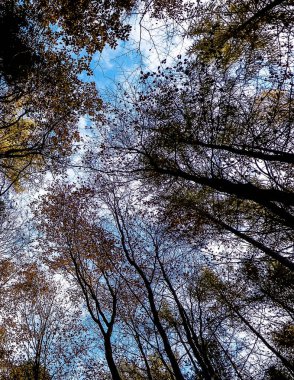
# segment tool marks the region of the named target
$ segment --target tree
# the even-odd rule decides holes
[[[28,380],[33,379],[35,378],[34,373],[34,363],[29,362],[25,362],[12,368],[9,373],[8,377],[3,377],[3,380],[7,379],[16,380]],[[40,368],[40,373],[37,378],[41,380],[51,380],[51,378],[49,374],[46,370],[45,368]]]
[[[71,275],[82,296],[87,309],[92,319],[97,326],[104,342],[104,351],[107,363],[113,379],[121,380],[114,357],[112,343],[117,316],[121,281],[114,273],[120,270],[120,255],[116,248],[114,238],[95,223],[95,215],[90,205],[93,192],[85,188],[79,191],[75,191],[69,187],[66,189],[52,192],[41,213],[47,216],[42,223],[42,228],[49,242],[49,261],[50,265],[57,269],[63,269]],[[44,247],[47,256],[48,248]]]
[[[178,379],[188,379],[196,376],[200,379],[238,379],[247,378],[252,371],[251,366],[257,356],[261,360],[254,373],[259,376],[264,375],[273,361],[287,374],[294,373],[290,357],[268,335],[268,325],[285,327],[279,320],[288,316],[286,307],[270,298],[266,301],[258,292],[258,288],[244,276],[245,271],[238,274],[240,266],[219,271],[216,261],[210,259],[179,237],[169,233],[160,218],[153,214],[147,215],[141,212],[145,208],[134,204],[122,189],[117,194],[110,182],[107,186],[104,177],[102,190],[95,181],[96,189],[86,188],[76,189],[55,187],[44,199],[39,215],[42,215],[40,227],[47,246],[45,254],[52,265],[71,274],[82,292],[92,319],[98,326],[104,342],[105,355],[113,379],[127,379],[131,376],[141,379],[155,380],[160,376]],[[107,357],[108,343],[111,349],[112,361]],[[111,328],[111,339],[109,343],[107,329]],[[110,242],[113,253],[108,252]],[[263,312],[265,308],[270,311],[268,315]],[[103,243],[107,235],[109,243]],[[98,318],[103,318],[103,325]],[[113,363],[117,371],[113,370]]]
[[[1,89],[0,93],[1,115],[0,125],[1,196],[14,184],[18,188],[21,179],[43,169],[60,167],[66,157],[70,156],[74,147],[80,140],[77,124],[80,116],[87,114],[92,120],[97,119],[101,108],[101,101],[94,83],[90,66],[92,55],[97,51],[101,52],[106,44],[115,47],[118,39],[126,40],[131,27],[123,22],[132,8],[133,2],[112,1],[112,2],[83,1],[76,2],[74,7],[68,2],[61,1],[53,4],[49,1],[40,1],[36,2],[9,0],[0,3],[0,26],[3,37],[0,47],[0,75]],[[86,79],[81,80],[82,74]]]
[[[2,140],[0,156],[2,173],[1,177],[2,187],[0,194],[5,193],[14,183],[18,189],[22,178],[26,180],[41,169],[61,167],[80,142],[80,137],[77,125],[80,116],[88,115],[92,122],[101,119],[102,102],[94,83],[91,61],[94,54],[103,50],[105,46],[116,47],[119,41],[127,41],[130,31],[129,19],[132,12],[142,12],[142,18],[147,11],[153,12],[153,17],[160,17],[166,13],[175,15],[177,9],[181,9],[181,2],[174,1],[172,7],[156,0],[148,3],[131,0],[126,1],[114,0],[109,1],[85,0],[76,1],[74,8],[70,0],[53,2],[45,0],[29,1],[7,0],[0,4],[0,31],[3,36],[0,46],[0,79],[1,87],[0,96],[1,114],[0,127]],[[15,142],[16,136],[21,136],[20,142]]]
[[[290,2],[282,0],[266,1],[255,1],[247,0],[242,2],[238,1],[210,1],[197,5],[197,22],[191,22],[189,34],[195,41],[190,51],[196,52],[206,61],[216,60],[221,64],[226,66],[233,62],[241,59],[245,60],[248,69],[254,70],[256,59],[263,59],[264,55],[273,64],[281,64],[281,56],[289,46],[277,43],[283,39],[290,41],[292,33],[291,28],[292,17],[293,15]],[[275,41],[273,49],[273,44],[269,44],[269,41]]]
[[[185,9],[179,1],[158,3],[78,1],[75,9],[68,2],[33,1],[9,1],[0,12],[10,33],[7,44],[0,45],[3,114],[0,154],[4,194],[12,184],[18,189],[29,172],[55,162],[57,167],[67,161],[80,137],[75,123],[82,112],[103,122],[97,152],[86,150],[83,162],[91,174],[75,185],[60,181],[48,188],[37,207],[34,220],[38,223],[38,265],[59,275],[70,287],[68,305],[82,313],[83,319],[69,312],[57,296],[57,288],[31,262],[20,270],[11,259],[1,261],[1,302],[5,311],[15,304],[15,315],[11,322],[6,318],[0,329],[0,357],[3,373],[33,376],[35,380],[45,377],[65,378],[77,369],[72,354],[82,355],[78,376],[86,378],[154,380],[211,380],[292,378],[294,374],[293,359],[293,227],[294,223],[293,170],[293,94],[291,9],[289,1],[210,1]],[[116,105],[102,108],[95,89],[91,95],[91,53],[102,50],[106,43],[115,46],[117,38],[126,39],[130,30],[125,21],[134,9],[141,13],[141,6],[160,17],[169,14],[180,20],[175,14],[179,8],[193,11],[189,35],[194,39],[189,57],[168,68],[164,61],[156,72],[142,72],[138,90],[119,93]],[[96,346],[75,346],[80,332],[85,340],[89,333]],[[18,340],[20,349],[14,347]]]
[[[173,214],[189,212],[188,221],[193,207],[194,217],[211,228],[222,229],[226,235],[235,235],[255,250],[260,251],[293,270],[291,251],[293,223],[293,183],[292,179],[293,163],[292,129],[293,78],[288,64],[257,59],[249,64],[238,58],[225,67],[215,60],[207,63],[199,55],[180,61],[172,68],[159,68],[158,72],[142,74],[142,89],[133,99],[130,94],[126,101],[121,100],[122,105],[114,109],[111,118],[113,127],[116,131],[106,143],[105,154],[111,157],[115,152],[122,153],[118,171],[146,178],[145,182],[155,194],[159,190],[168,210],[177,210]],[[280,50],[281,60],[291,61],[290,50]],[[284,242],[277,247],[277,240]],[[249,66],[254,68],[247,72]]]
[[[79,307],[72,302],[74,298],[67,296],[66,291],[60,292],[60,283],[54,283],[52,279],[47,278],[45,274],[40,272],[35,265],[31,264],[25,268],[19,269],[18,277],[14,281],[5,297],[6,305],[1,307],[1,337],[3,341],[3,355],[0,369],[1,379],[20,379],[29,380],[62,379],[71,378],[75,374],[79,374],[79,367],[87,355],[88,347],[90,341],[83,326]]]
[[[128,324],[127,330],[131,334],[145,362],[148,378],[153,378],[152,371],[152,357],[147,354],[144,349],[145,343],[141,342],[139,328],[133,324],[135,320],[131,316],[137,305],[151,323],[156,346],[158,345],[159,354],[162,361],[168,370],[176,379],[184,379],[185,375],[177,358],[176,350],[172,341],[172,332],[166,329],[164,319],[161,315],[162,294],[158,293],[157,288],[161,286],[161,280],[158,276],[158,266],[156,257],[156,241],[149,240],[150,249],[144,245],[147,241],[144,237],[146,231],[144,227],[135,234],[133,229],[136,225],[133,220],[124,216],[115,200],[108,205],[109,210],[113,215],[112,219],[116,226],[116,232],[113,237],[105,241],[106,234],[97,224],[97,215],[91,213],[95,210],[95,204],[87,194],[93,197],[93,191],[88,192],[85,188],[71,193],[68,188],[66,192],[49,195],[40,213],[47,216],[42,224],[42,229],[52,243],[52,249],[59,252],[57,260],[63,266],[72,273],[82,291],[89,312],[93,320],[98,326],[104,340],[105,356],[113,379],[122,379],[114,360],[112,344],[110,339],[114,331],[119,334],[118,328]],[[147,265],[150,260],[155,260],[154,265]],[[125,301],[132,303],[127,307]],[[93,220],[90,226],[88,220]],[[89,213],[93,215],[90,219]]]

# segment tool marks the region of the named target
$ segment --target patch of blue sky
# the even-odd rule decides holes
[[[131,80],[132,77],[137,76],[138,72],[138,69],[144,67],[141,55],[139,51],[133,48],[130,42],[120,42],[115,50],[107,46],[102,53],[97,52],[92,58],[91,67],[93,71],[94,78],[97,88],[103,99],[108,98],[110,93],[114,91],[118,83],[118,82]]]
[[[179,54],[184,55],[191,42],[189,39],[183,38],[183,30],[176,25],[166,24],[165,21],[155,20],[146,13],[143,19],[135,16],[129,21],[132,27],[128,41],[119,41],[115,49],[106,46],[102,52],[96,52],[91,59],[91,64],[92,76],[85,71],[81,73],[79,78],[83,81],[88,82],[94,82],[101,97],[104,102],[113,102],[122,92],[118,91],[118,84],[121,85],[120,89],[129,92],[137,88],[139,75],[141,71],[155,71],[164,59],[166,65],[172,66],[175,62]],[[79,168],[86,146],[95,145],[92,149],[97,150],[97,144],[100,139],[99,130],[91,122],[90,118],[86,115],[81,115],[79,123],[79,129],[82,141],[76,143],[76,151],[72,158],[72,166],[69,175],[72,179],[77,177],[77,173],[73,173],[74,167]],[[76,58],[86,57],[87,53],[83,49]],[[72,52],[72,57],[76,56]],[[78,177],[82,174],[79,172]]]
[[[87,78],[95,81],[98,90],[104,100],[108,100],[110,95],[115,91],[118,82],[129,84],[137,80],[141,70],[150,70],[155,71],[162,61],[165,60],[167,65],[173,63],[175,58],[180,54],[185,54],[190,42],[187,38],[183,38],[183,31],[179,26],[168,24],[164,21],[159,20],[155,20],[147,14],[142,18],[134,17],[129,21],[132,27],[128,41],[119,41],[116,48],[112,49],[107,45],[101,53],[96,52],[92,58],[91,67],[93,71],[93,78]]]

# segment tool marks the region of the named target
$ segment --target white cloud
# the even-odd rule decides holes
[[[103,97],[103,91],[113,88],[117,82],[126,82],[130,83],[138,78],[140,70],[146,71],[156,71],[163,60],[166,60],[166,65],[171,66],[178,55],[184,55],[191,42],[188,38],[183,37],[186,25],[180,25],[175,22],[154,19],[150,14],[146,13],[143,17],[139,14],[131,18],[130,23],[132,27],[128,42],[120,41],[115,49],[111,49],[109,46],[104,49],[102,53],[96,53],[93,58],[92,65],[95,72],[96,84]]]
[[[146,14],[143,18],[134,20],[132,24],[132,30],[130,36],[130,43],[137,49],[141,56],[141,62],[143,66],[150,70],[156,70],[162,60],[166,60],[166,64],[171,65],[176,57],[181,54],[185,54],[190,42],[188,39],[183,37],[184,30],[183,25],[180,26],[174,22],[168,22],[165,20],[157,20],[151,17],[150,14]]]

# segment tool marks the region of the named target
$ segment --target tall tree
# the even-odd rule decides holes
[[[45,255],[50,254],[48,263],[56,269],[63,269],[71,275],[82,296],[89,314],[99,330],[103,340],[105,357],[113,379],[122,380],[115,361],[112,342],[117,318],[118,305],[120,301],[119,296],[121,289],[121,279],[114,274],[120,270],[120,255],[116,248],[115,243],[111,235],[106,233],[96,222],[95,211],[90,205],[93,192],[86,188],[79,191],[67,187],[66,189],[52,192],[43,208],[42,212],[47,217],[43,220],[42,228],[49,242],[49,246],[45,244],[44,249]]]
[[[255,250],[260,251],[293,270],[294,266],[291,256],[291,249],[294,220],[293,211],[293,111],[293,78],[291,70],[292,55],[287,41],[291,38],[291,32],[287,27],[283,32],[287,37],[281,48],[279,38],[272,41],[279,50],[280,60],[273,63],[271,55],[266,59],[254,54],[254,60],[249,62],[238,56],[228,65],[223,65],[216,57],[207,63],[200,54],[178,62],[173,68],[160,67],[157,72],[142,74],[142,89],[135,97],[125,93],[127,100],[121,99],[122,106],[115,109],[111,117],[112,127],[115,131],[107,143],[110,151],[104,150],[111,158],[117,151],[123,159],[116,162],[119,171],[147,178],[145,182],[155,194],[157,188],[164,199],[171,203],[169,209],[191,214],[191,206],[194,210],[194,216],[203,223],[221,229],[228,235],[235,235]],[[252,54],[256,52],[255,46],[251,46]]]
[[[88,340],[87,334],[82,324],[81,311],[72,301],[66,291],[60,292],[60,283],[54,283],[53,279],[49,279],[45,274],[40,272],[35,265],[30,265],[27,269],[14,284],[7,302],[6,308],[2,308],[2,317],[6,332],[6,340],[5,345],[10,354],[0,371],[8,376],[3,378],[22,378],[28,380],[55,379],[70,378],[80,371],[78,367],[86,357]]]
[[[39,218],[41,222],[40,227],[47,246],[45,254],[51,264],[72,274],[83,293],[89,312],[102,334],[107,362],[113,378],[128,379],[131,371],[138,379],[154,380],[159,376],[177,379],[188,379],[193,376],[205,379],[247,379],[252,371],[251,366],[257,356],[261,361],[254,371],[255,376],[263,376],[273,362],[285,373],[290,376],[293,371],[290,354],[277,343],[279,334],[290,329],[284,323],[289,311],[274,293],[265,299],[257,285],[246,277],[255,272],[246,262],[243,267],[239,264],[219,270],[217,261],[209,259],[196,247],[189,244],[181,237],[167,231],[166,226],[155,213],[144,215],[144,207],[130,201],[135,199],[113,189],[113,185],[102,181],[103,188],[89,189],[54,188],[44,199]],[[113,334],[110,341],[113,361],[107,358],[107,327],[111,327]],[[103,242],[107,234],[114,246],[111,254]],[[292,295],[292,287],[285,284],[282,288]],[[269,337],[269,325],[275,326]],[[102,285],[109,287],[110,297]],[[99,275],[102,266],[107,272]],[[270,312],[264,315],[265,307]],[[104,325],[98,320],[103,317]],[[278,320],[282,315],[283,323]],[[260,271],[260,280],[264,275]],[[113,371],[113,362],[117,371]]]

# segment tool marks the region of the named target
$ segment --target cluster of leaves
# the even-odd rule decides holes
[[[261,58],[266,54],[268,59],[273,63],[279,61],[277,53],[286,41],[287,49],[291,43],[293,9],[291,7],[291,2],[282,0],[266,1],[267,0],[257,1],[245,0],[247,1],[213,1],[205,2],[197,7],[198,14],[197,21],[191,23],[189,33],[195,37],[195,41],[191,49],[192,52],[197,52],[204,61],[209,61],[216,59],[226,66],[241,58],[254,65],[256,61]],[[273,44],[269,43],[272,39],[280,41],[281,45]]]

